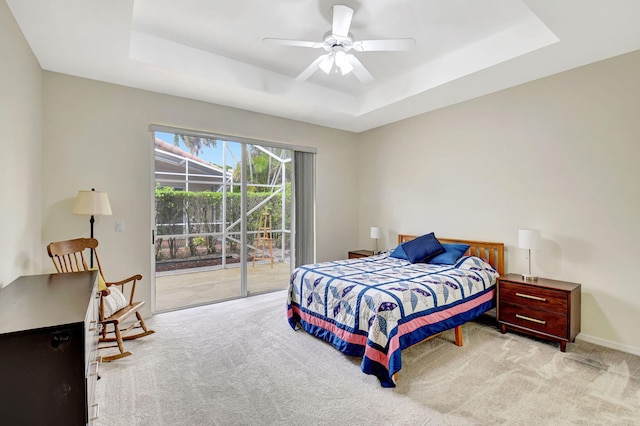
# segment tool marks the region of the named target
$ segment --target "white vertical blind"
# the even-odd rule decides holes
[[[305,264],[314,263],[316,258],[315,233],[315,153],[296,151],[294,153],[294,179],[293,183],[294,187],[294,251],[295,267]]]

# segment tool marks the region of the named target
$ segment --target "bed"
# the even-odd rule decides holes
[[[454,328],[456,345],[462,346],[462,324],[474,319],[495,306],[495,281],[504,271],[504,248],[502,243],[437,238],[441,244],[466,244],[470,248],[452,265],[432,265],[425,263],[414,263],[391,256],[391,251],[364,258],[342,260],[299,266],[292,274],[288,290],[287,313],[289,323],[294,330],[301,328],[313,335],[324,340],[346,355],[362,357],[361,369],[364,373],[375,375],[383,387],[395,387],[395,376],[402,366],[401,351]],[[398,245],[415,239],[412,235],[398,235]]]

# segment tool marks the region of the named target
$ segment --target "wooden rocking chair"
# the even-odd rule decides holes
[[[112,344],[102,345],[98,349],[118,347],[120,353],[102,357],[102,361],[107,362],[131,355],[130,351],[125,351],[123,341],[141,338],[155,332],[148,329],[139,311],[145,303],[144,301],[133,302],[136,282],[143,277],[139,274],[117,282],[105,282],[97,252],[98,241],[93,238],[80,238],[71,240],[50,243],[47,247],[48,254],[51,258],[58,273],[85,271],[92,269],[87,266],[86,258],[90,259],[92,255],[96,262],[99,273],[99,285],[101,292],[99,314],[99,319],[101,326],[101,335],[99,342]],[[128,304],[125,299],[115,312],[105,318],[105,299],[111,295],[113,286],[119,286],[119,290],[124,294],[125,286],[131,282]],[[136,318],[131,324],[123,325],[134,313]],[[136,334],[127,335],[133,329],[143,329]],[[86,249],[90,249],[87,258],[84,253]],[[114,293],[112,297],[118,296],[122,299],[120,295]],[[107,330],[111,325],[113,330]],[[111,298],[106,301],[111,302]]]

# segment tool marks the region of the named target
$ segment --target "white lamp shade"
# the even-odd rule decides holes
[[[82,190],[78,192],[77,197],[75,198],[72,210],[72,214],[89,215],[112,215],[112,211],[110,205],[107,193],[102,191]]]
[[[527,249],[538,249],[540,245],[541,239],[541,231],[533,229],[519,229],[518,237],[518,243],[520,248]]]
[[[371,227],[370,230],[370,236],[372,239],[376,239],[380,238],[381,234],[381,231],[379,227]]]
[[[345,61],[341,67],[340,66],[341,74],[344,75],[345,75],[353,71],[353,67],[349,61]]]
[[[338,47],[338,48],[335,49],[335,62],[336,66],[341,67],[347,62],[347,56],[344,50],[344,49]]]
[[[319,68],[326,73],[329,74],[333,66],[334,62],[334,56],[331,54],[327,54],[320,64],[319,63]]]

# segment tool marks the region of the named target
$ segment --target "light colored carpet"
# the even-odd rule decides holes
[[[99,425],[428,425],[505,424],[509,425],[620,424],[640,424],[640,357],[608,349],[584,342],[569,344],[566,353],[561,353],[557,345],[510,333],[502,336],[488,316],[464,326],[464,347],[453,345],[453,332],[405,350],[398,385],[395,389],[381,388],[377,379],[360,372],[360,359],[345,356],[322,341],[302,331],[293,331],[286,322],[285,292],[278,292],[250,298],[156,315],[147,322],[157,333],[139,341],[125,342],[133,356],[99,366],[102,378],[98,383],[97,396],[100,407]]]

